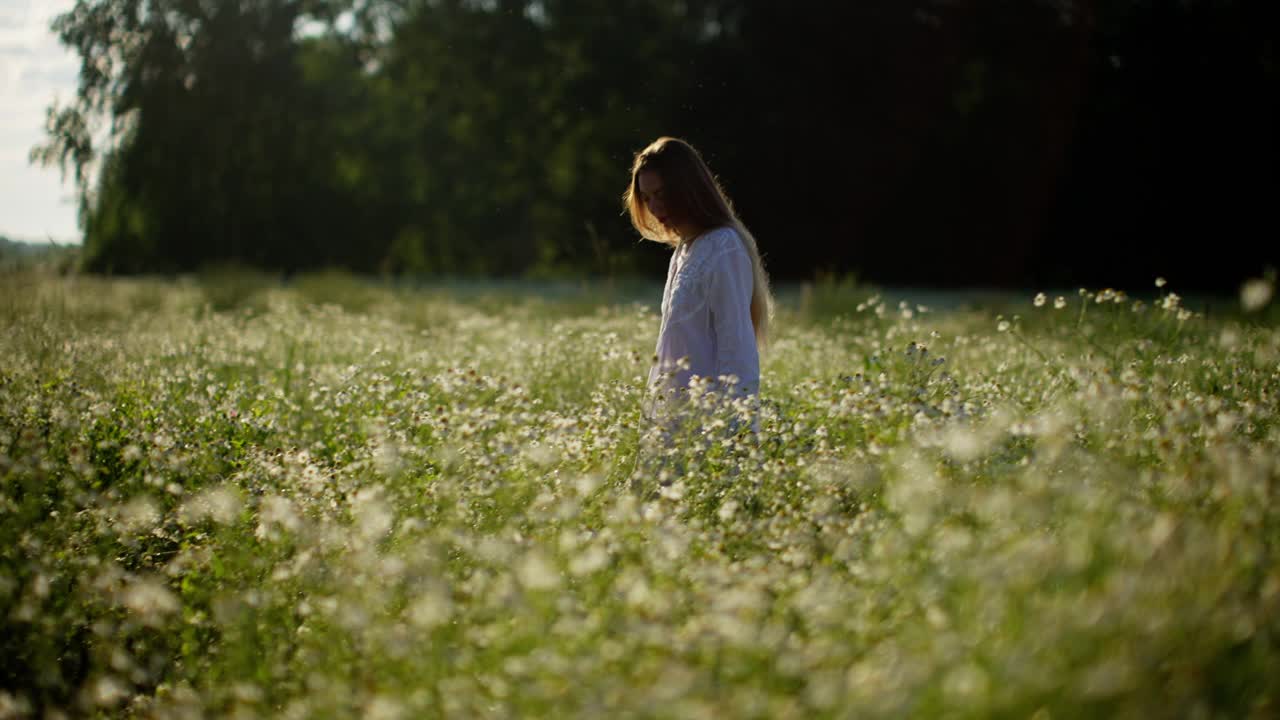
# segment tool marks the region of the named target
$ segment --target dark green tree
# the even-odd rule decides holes
[[[662,271],[662,249],[639,244],[618,203],[633,152],[660,134],[683,136],[702,149],[754,230],[771,271],[780,278],[808,277],[815,269],[854,270],[869,280],[931,284],[1122,283],[1093,273],[1204,271],[1206,257],[1153,252],[1169,234],[1192,227],[1202,236],[1245,237],[1253,226],[1276,228],[1268,201],[1280,187],[1270,159],[1279,123],[1274,52],[1279,4],[1265,0],[1189,0],[1180,3],[1086,0],[869,0],[853,3],[798,0],[789,4],[724,0],[298,0],[80,0],[54,27],[81,58],[80,93],[73,104],[49,111],[49,142],[33,155],[76,175],[89,266],[118,271],[187,270],[210,262],[239,262],[283,270],[339,266],[362,272],[509,275]],[[1218,276],[1226,278],[1243,253],[1214,252]]]
[[[238,262],[289,268],[300,261],[306,239],[316,225],[309,208],[326,200],[315,195],[314,179],[324,176],[323,123],[306,113],[308,99],[299,64],[301,22],[333,20],[344,4],[318,0],[82,0],[54,21],[54,31],[82,57],[77,101],[49,110],[49,142],[32,153],[35,159],[73,169],[80,195],[87,264],[98,271],[187,270],[208,262]],[[105,133],[93,133],[105,121]]]

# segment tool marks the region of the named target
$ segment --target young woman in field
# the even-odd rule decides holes
[[[754,239],[733,211],[732,204],[699,153],[684,140],[663,136],[635,155],[630,184],[623,198],[633,224],[643,237],[673,247],[661,305],[662,317],[656,348],[656,358],[649,375],[650,417],[670,426],[693,389],[714,391],[718,402],[746,399],[736,406],[750,408],[759,391],[759,350],[766,340],[773,303],[766,274]],[[741,416],[737,413],[728,420],[731,429],[737,429]],[[758,432],[758,419],[752,419],[752,429]]]

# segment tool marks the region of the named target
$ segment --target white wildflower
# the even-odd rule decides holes
[[[154,502],[145,496],[140,496],[134,498],[118,509],[117,520],[125,531],[132,533],[149,529],[160,519],[161,515]]]
[[[367,720],[399,720],[406,716],[406,709],[399,701],[385,696],[378,696],[371,699],[364,709],[363,718]]]
[[[359,535],[365,540],[374,541],[386,535],[394,523],[394,515],[390,507],[382,498],[380,489],[369,488],[359,491],[353,500],[353,511]]]
[[[5,691],[0,691],[0,720],[7,720],[11,718],[29,717],[31,713],[31,702],[21,695],[15,696]]]
[[[517,567],[517,578],[525,588],[537,591],[556,589],[560,582],[558,571],[550,560],[540,551],[534,550],[527,554]]]
[[[206,489],[184,502],[179,512],[179,518],[185,523],[190,524],[209,519],[220,524],[228,524],[234,521],[242,506],[240,494],[234,487],[228,484]]]
[[[137,615],[148,625],[157,624],[166,616],[175,612],[181,607],[176,596],[160,580],[149,578],[131,582],[121,595],[121,602],[128,609]]]
[[[1243,284],[1240,290],[1240,301],[1243,308],[1246,312],[1256,312],[1269,304],[1274,294],[1274,286],[1272,282],[1263,278],[1253,278]]]
[[[987,449],[988,440],[976,431],[963,426],[953,425],[944,430],[941,439],[944,450],[953,458],[961,462],[966,462],[974,460],[981,456]]]
[[[989,689],[989,682],[988,675],[977,664],[969,663],[956,668],[947,673],[943,683],[945,693],[954,701],[961,703],[972,703],[984,699]]]
[[[610,554],[602,548],[594,545],[572,556],[569,562],[569,572],[575,576],[580,576],[593,573],[607,566],[610,560]]]
[[[129,688],[121,681],[111,676],[104,675],[93,679],[85,688],[88,700],[91,704],[103,707],[113,707],[129,696]]]
[[[453,604],[447,592],[442,588],[430,588],[412,601],[407,610],[407,617],[414,626],[424,630],[428,630],[444,624],[450,619],[453,613]]]
[[[272,494],[264,497],[261,502],[259,509],[259,524],[255,532],[256,536],[262,539],[274,540],[278,538],[280,529],[294,533],[302,527],[302,520],[292,502],[286,497]]]

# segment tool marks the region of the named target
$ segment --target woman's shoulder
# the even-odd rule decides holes
[[[721,226],[708,231],[699,236],[689,248],[688,256],[679,270],[687,277],[707,275],[711,269],[721,265],[736,252],[745,252],[737,232],[730,226]]]
[[[698,245],[702,245],[702,255],[717,255],[741,246],[741,241],[735,228],[729,225],[721,225],[705,232],[695,244],[695,250]]]
[[[713,236],[721,239],[722,240],[737,240],[739,236],[737,229],[732,225],[721,225],[711,230],[710,232]]]

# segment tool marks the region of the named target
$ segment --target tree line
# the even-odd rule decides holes
[[[1235,282],[1276,257],[1253,240],[1275,232],[1277,91],[1275,58],[1277,3],[1261,0],[1111,0],[894,0],[755,2],[748,0],[206,0],[78,0],[53,29],[82,59],[78,97],[48,112],[48,142],[33,150],[33,159],[60,166],[77,180],[86,267],[103,273],[180,272],[231,262],[286,272],[328,267],[381,274],[531,276],[662,272],[662,249],[638,242],[619,205],[632,154],[660,134],[680,135],[701,148],[760,241],[769,269],[780,279],[849,272],[874,281],[989,285],[1123,282],[1171,273],[1189,287]],[[1174,251],[1171,237],[1191,232],[1199,244]]]

